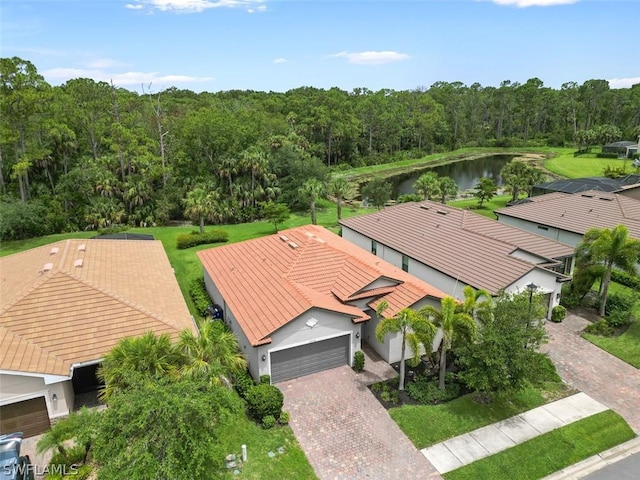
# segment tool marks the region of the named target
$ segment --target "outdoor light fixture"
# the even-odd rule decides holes
[[[57,402],[58,398],[56,393],[55,392],[52,396],[52,400],[53,402]]]
[[[360,332],[356,332],[355,336],[356,338],[360,338]]]
[[[262,361],[266,361],[266,356],[264,353],[261,358],[262,358]]]
[[[530,328],[531,319],[533,294],[538,287],[535,283],[531,282],[530,284],[526,285],[526,287],[529,291],[529,304],[526,327],[528,331],[529,327]],[[525,345],[525,349],[527,347],[526,343]]]

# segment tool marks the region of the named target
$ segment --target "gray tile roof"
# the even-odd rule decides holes
[[[621,224],[627,227],[631,237],[640,239],[640,201],[623,195],[596,191],[588,191],[574,194],[567,194],[558,192],[529,198],[531,202],[495,210],[497,214],[518,218],[531,222],[579,234],[583,234],[591,228],[612,228]]]
[[[573,248],[547,238],[483,217],[472,212],[428,201],[400,204],[372,214],[341,220],[341,224],[431,267],[476,288],[484,288],[495,294],[539,266],[511,255],[515,250],[523,250],[540,257],[540,264],[548,264],[552,259],[573,255]]]

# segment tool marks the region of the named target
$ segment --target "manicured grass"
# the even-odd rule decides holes
[[[573,157],[573,148],[571,151],[562,153],[553,158],[545,160],[544,167],[551,172],[563,177],[574,178],[597,176],[602,176],[604,171],[607,166],[618,168],[623,168],[625,165],[625,160],[621,159],[616,159],[598,158],[593,154],[588,154],[576,157]],[[626,159],[626,172],[630,174],[635,172],[632,165],[632,160]]]
[[[526,389],[506,399],[497,399],[488,405],[476,403],[470,394],[441,405],[409,405],[390,409],[389,414],[418,449],[424,448],[456,436],[496,422],[542,405],[549,401],[546,395],[557,395],[565,389],[560,383],[551,387],[550,391],[544,394],[538,389],[532,388]]]
[[[489,201],[484,201],[482,208],[477,208],[478,203],[478,199],[474,197],[470,198],[454,200],[447,202],[448,205],[459,208],[468,208],[475,213],[496,220],[495,210],[505,207],[507,203],[511,200],[512,196],[508,194],[509,195],[500,195],[496,196]]]
[[[595,345],[636,368],[640,368],[640,299],[637,300],[633,312],[635,319],[629,327],[623,334],[613,337],[604,337],[587,333],[582,334],[583,337]],[[632,289],[614,282],[610,282],[610,293],[621,292],[635,293]],[[598,289],[597,282],[593,289]]]
[[[446,480],[466,480],[489,479],[495,480],[530,479],[538,479],[634,438],[635,434],[623,419],[613,411],[609,410],[592,416],[540,436],[526,442],[443,475]]]
[[[245,444],[247,448],[247,461],[243,466],[241,475],[234,476],[231,472],[222,474],[220,478],[236,478],[260,480],[265,479],[281,479],[304,480],[317,478],[304,453],[298,444],[290,427],[277,427],[267,430],[261,428],[245,416],[240,416],[220,430],[220,437],[229,453],[235,453],[237,458],[241,458],[241,445]],[[278,453],[278,447],[284,447],[284,454]],[[268,452],[274,452],[276,457],[270,458]]]

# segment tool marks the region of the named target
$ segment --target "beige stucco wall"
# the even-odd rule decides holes
[[[74,402],[74,394],[71,380],[63,381],[46,385],[43,377],[6,374],[0,374],[0,405],[5,405],[44,396],[46,403],[49,415],[51,419],[68,415],[73,410]],[[55,393],[56,401],[52,400]]]

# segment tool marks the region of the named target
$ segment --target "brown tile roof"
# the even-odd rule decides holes
[[[621,224],[627,227],[632,238],[640,239],[640,201],[627,196],[597,191],[587,191],[574,194],[556,193],[531,197],[530,202],[496,210],[497,214],[513,217],[579,234],[583,234],[591,228],[612,228]]]
[[[548,264],[554,258],[573,255],[573,248],[545,237],[527,232],[478,215],[472,212],[428,201],[400,204],[375,213],[342,220],[341,224],[435,269],[476,288],[485,288],[494,295],[533,269],[541,267],[510,255],[516,250],[524,250],[542,258],[540,263]]]
[[[198,256],[253,346],[270,342],[271,334],[309,309],[320,308],[344,314],[357,322],[370,319],[361,309],[343,302],[366,297],[364,292],[369,288],[372,308],[383,298],[390,304],[384,315],[393,316],[402,308],[407,307],[428,296],[443,298],[444,293],[321,227],[308,225],[261,238],[199,251]],[[396,286],[390,289],[371,286],[379,279],[391,280]]]
[[[140,335],[150,330],[159,333],[168,333],[175,339],[184,328],[195,330],[195,325],[186,305],[163,247],[159,241],[80,240],[65,240],[5,257],[0,258],[0,369],[41,374],[69,376],[72,364],[100,359],[123,337]]]

